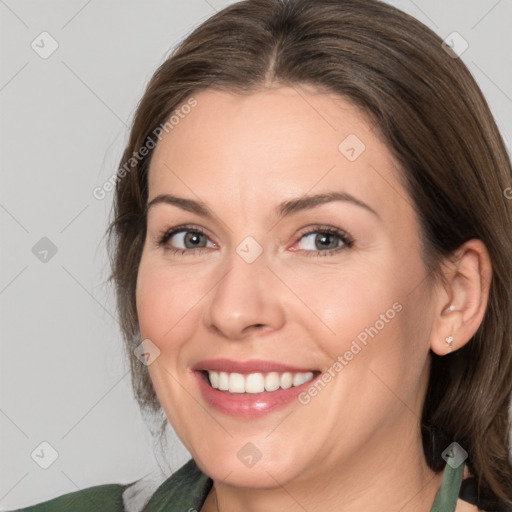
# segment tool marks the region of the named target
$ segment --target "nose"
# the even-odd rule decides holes
[[[258,330],[262,332],[280,329],[284,325],[285,316],[280,295],[283,291],[283,286],[273,273],[267,266],[267,261],[263,254],[251,263],[247,262],[234,251],[218,283],[207,297],[203,320],[207,329],[230,340],[240,340]]]

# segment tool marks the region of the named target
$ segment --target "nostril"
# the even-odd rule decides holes
[[[243,329],[244,333],[246,331],[249,331],[255,329],[260,329],[265,327],[265,324],[261,324],[260,323],[256,324],[253,324],[249,325]]]

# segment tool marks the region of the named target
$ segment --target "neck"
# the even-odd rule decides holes
[[[380,436],[360,450],[340,467],[325,461],[314,473],[313,478],[281,482],[277,476],[272,476],[276,486],[270,489],[241,488],[222,483],[216,482],[200,512],[233,512],[241,510],[249,512],[276,512],[284,510],[291,512],[357,512],[377,509],[381,512],[429,512],[442,479],[442,473],[436,474],[428,467],[424,458],[421,439],[417,432],[410,432],[410,436],[403,436],[399,439],[384,439]]]

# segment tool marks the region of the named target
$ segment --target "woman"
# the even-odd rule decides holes
[[[400,11],[374,0],[249,0],[232,5],[207,20],[183,42],[153,76],[140,103],[118,174],[113,222],[110,227],[113,273],[136,397],[144,411],[164,413],[193,458],[149,496],[143,511],[397,511],[512,511],[512,470],[509,451],[509,407],[512,388],[511,205],[506,193],[512,182],[511,163],[485,100],[464,64],[428,28]],[[24,510],[129,510],[128,485],[111,484],[87,489]]]

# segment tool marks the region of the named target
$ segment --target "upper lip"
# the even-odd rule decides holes
[[[221,371],[229,373],[237,373],[244,374],[257,373],[280,372],[304,373],[311,371],[316,371],[309,368],[303,368],[295,367],[276,362],[265,360],[258,360],[238,361],[226,359],[212,359],[201,361],[191,368],[195,371]]]

